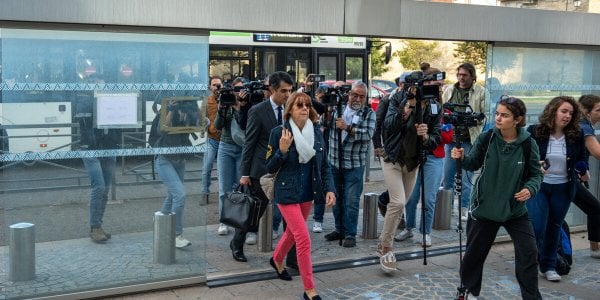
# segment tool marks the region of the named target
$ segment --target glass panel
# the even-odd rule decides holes
[[[319,56],[318,59],[318,73],[324,75],[326,80],[338,80],[339,78],[337,72],[337,56]]]
[[[238,77],[242,77],[249,78],[249,59],[210,59],[210,76],[219,76],[225,81],[230,81]]]
[[[310,64],[309,56],[310,58],[310,50],[306,49],[286,49],[285,56],[286,59],[285,64],[285,70],[289,72],[293,77],[294,81],[299,85],[300,81],[304,80],[308,74],[308,67]]]
[[[564,49],[513,47],[503,47],[490,45],[488,49],[486,83],[491,99],[488,114],[488,127],[492,127],[495,107],[501,95],[505,94],[517,97],[523,100],[527,107],[527,121],[528,125],[537,123],[540,115],[548,101],[559,95],[568,95],[577,99],[584,94],[599,94],[600,88],[600,51],[596,50],[576,49]],[[573,205],[566,219],[570,225],[582,225],[585,221],[583,213]],[[599,169],[592,170],[593,177]]]
[[[1,78],[0,129],[6,130],[8,146],[0,156],[0,207],[4,208],[0,214],[0,245],[0,298],[28,298],[79,292],[190,277],[203,277],[206,273],[205,205],[200,205],[199,186],[204,139],[195,134],[205,125],[199,114],[199,107],[206,93],[208,68],[208,38],[195,36],[2,29],[0,33],[1,49]],[[35,239],[28,243],[9,242],[9,238],[28,233],[8,226],[23,223],[34,224]],[[153,110],[162,112],[157,124],[164,133],[151,148],[148,142],[152,122],[156,115]],[[175,250],[175,234],[182,234],[193,244],[183,250]],[[17,255],[35,247],[35,256],[22,262]],[[165,216],[154,216],[162,210]]]
[[[347,80],[362,80],[363,78],[363,58],[361,57],[346,57],[345,61],[346,77]]]

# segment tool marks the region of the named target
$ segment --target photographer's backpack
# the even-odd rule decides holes
[[[557,251],[556,271],[560,275],[567,275],[570,271],[573,260],[572,253],[572,246],[570,236],[570,229],[566,221],[563,221],[560,231],[559,245]]]

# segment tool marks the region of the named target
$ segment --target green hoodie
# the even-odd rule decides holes
[[[531,135],[524,129],[519,127],[517,139],[509,144],[503,140],[498,129],[494,128],[493,139],[483,141],[483,134],[478,136],[469,154],[464,156],[463,167],[467,170],[474,171],[481,168],[481,172],[476,181],[471,196],[471,208],[474,218],[498,222],[502,222],[522,216],[527,212],[525,202],[517,202],[513,195],[525,187],[530,191],[532,199],[539,190],[543,177],[539,160],[539,149],[535,141],[531,138],[531,151],[529,162],[525,163],[522,144]],[[520,181],[525,167],[529,167],[529,173],[523,185]],[[482,146],[485,143],[490,143],[486,155]]]

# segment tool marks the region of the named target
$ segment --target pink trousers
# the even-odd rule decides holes
[[[278,264],[283,263],[285,257],[295,243],[296,247],[298,266],[305,290],[314,288],[313,274],[311,254],[311,242],[310,237],[306,223],[313,201],[296,204],[278,204],[278,207],[287,224],[287,227],[277,245],[273,254],[274,261]]]

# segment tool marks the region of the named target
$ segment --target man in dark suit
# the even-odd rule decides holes
[[[290,75],[284,72],[276,72],[269,76],[269,89],[271,96],[268,100],[255,105],[249,110],[246,131],[246,138],[242,155],[241,172],[240,185],[249,185],[253,194],[262,201],[261,210],[258,212],[259,216],[251,216],[252,219],[260,218],[269,204],[269,201],[262,191],[259,180],[261,176],[267,173],[266,166],[266,155],[268,142],[271,130],[275,127],[283,124],[283,106],[291,93],[294,83]],[[243,252],[243,246],[248,232],[256,232],[258,228],[239,229],[235,229],[235,233],[230,243],[230,247],[232,251],[233,258],[237,261],[245,262],[247,260]]]

